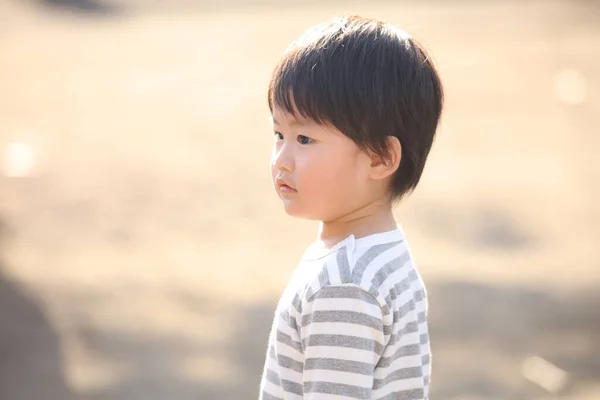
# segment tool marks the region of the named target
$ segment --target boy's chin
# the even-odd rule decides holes
[[[284,200],[283,204],[285,212],[290,216],[297,218],[309,220],[320,220],[319,216],[311,212],[297,203],[292,201],[288,201]]]

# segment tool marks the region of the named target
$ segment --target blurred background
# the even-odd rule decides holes
[[[272,69],[286,46],[309,26],[348,13],[389,20],[415,35],[434,55],[447,92],[445,114],[420,187],[397,211],[428,287],[433,358],[432,399],[600,399],[600,2],[579,0],[515,1],[494,0],[358,1],[221,0],[0,0],[0,396],[0,400],[201,399],[257,399],[268,333],[277,299],[305,247],[316,237],[316,222],[294,220],[285,214],[270,184],[268,165],[272,141],[265,90]]]

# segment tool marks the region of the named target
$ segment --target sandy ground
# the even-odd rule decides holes
[[[3,173],[0,177],[0,400],[63,399],[256,399],[267,338],[275,303],[302,250],[315,236],[316,224],[287,218],[269,184],[268,165],[271,141],[264,89],[271,69],[286,45],[309,26],[343,12],[388,19],[404,27],[432,49],[446,87],[447,104],[439,134],[419,190],[397,210],[428,286],[433,353],[432,399],[599,399],[600,395],[600,163],[596,154],[600,144],[600,3],[593,1],[495,1],[361,2],[238,2],[124,0],[108,2],[54,0],[45,2],[1,0],[0,5],[0,145]],[[567,382],[553,393],[523,377],[523,362],[535,354],[567,372]],[[551,373],[536,371],[534,378],[543,386],[556,382]]]

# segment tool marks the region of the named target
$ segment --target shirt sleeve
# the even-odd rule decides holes
[[[383,311],[376,299],[368,292],[357,285],[324,286],[310,298],[303,308],[300,332],[304,350],[305,359],[303,369],[303,379],[304,399],[316,400],[347,399],[370,399],[373,386],[373,376],[375,367],[381,356],[385,343]]]

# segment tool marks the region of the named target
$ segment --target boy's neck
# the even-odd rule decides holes
[[[318,235],[318,239],[329,249],[352,234],[357,238],[365,237],[373,234],[391,231],[397,228],[397,223],[392,212],[391,204],[387,203],[384,204],[372,203],[364,207],[354,211],[335,220],[320,223]]]

